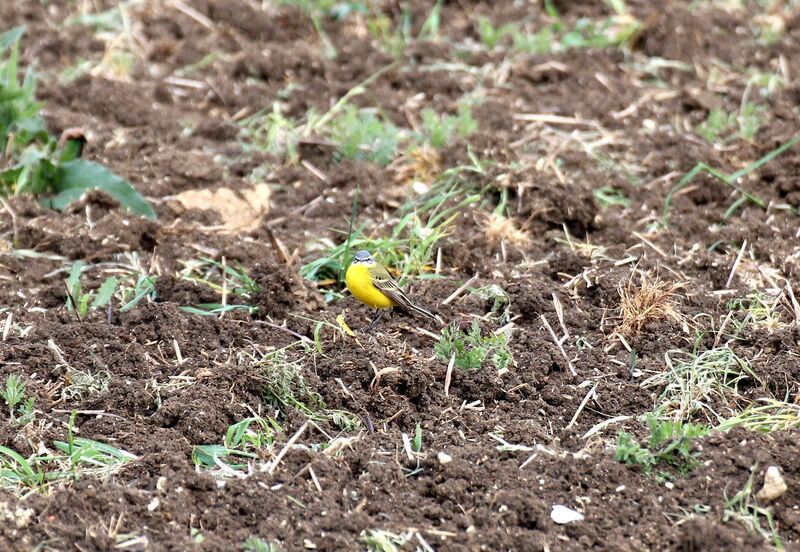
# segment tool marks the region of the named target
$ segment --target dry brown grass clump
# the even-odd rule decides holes
[[[518,228],[514,220],[494,213],[478,213],[478,222],[482,228],[485,236],[488,242],[493,245],[503,242],[518,247],[523,248],[531,245],[531,238],[529,234],[522,229]]]
[[[678,296],[677,291],[683,287],[683,283],[670,283],[640,272],[639,286],[635,285],[633,274],[628,280],[626,284],[620,286],[619,290],[620,298],[620,322],[615,329],[615,333],[627,338],[636,335],[649,323],[669,319],[685,325],[685,317],[677,309]]]
[[[389,167],[395,171],[395,182],[399,184],[410,184],[421,183],[428,187],[432,185],[441,172],[440,158],[438,152],[434,149],[427,146],[413,149],[393,162]]]

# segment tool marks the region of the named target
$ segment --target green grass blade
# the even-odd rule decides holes
[[[107,305],[111,299],[117,287],[118,283],[117,278],[112,276],[105,280],[104,282],[98,290],[91,305],[93,309],[101,308]]]
[[[1,34],[0,35],[0,52],[4,51],[14,44],[16,44],[22,36],[26,30],[24,24],[13,28]]]
[[[766,207],[765,202],[757,197],[745,191],[736,185],[737,180],[755,171],[785,152],[800,142],[800,136],[797,136],[736,172],[729,175],[700,161],[674,185],[665,198],[662,213],[662,225],[667,226],[672,202],[676,193],[685,187],[697,176],[702,172],[707,173],[736,190],[749,201],[762,208]],[[736,203],[725,212],[729,216],[741,205]]]

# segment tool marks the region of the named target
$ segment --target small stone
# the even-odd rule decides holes
[[[450,463],[452,460],[452,456],[442,451],[441,451],[437,453],[437,459],[440,464],[444,465]]]
[[[781,497],[788,489],[788,487],[777,466],[770,466],[766,471],[764,478],[764,482],[763,486],[756,495],[757,499],[769,502],[773,501]]]
[[[566,524],[577,521],[581,521],[585,518],[582,514],[572,509],[562,505],[553,505],[551,512],[551,517],[554,522],[558,524]]]
[[[16,527],[21,529],[29,525],[35,513],[33,509],[26,508],[20,507],[16,507],[13,516]]]
[[[160,502],[159,498],[156,497],[151,500],[147,507],[147,510],[151,512],[155,511],[159,506]]]

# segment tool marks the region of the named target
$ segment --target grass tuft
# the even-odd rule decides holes
[[[727,174],[703,162],[699,162],[674,185],[665,198],[663,207],[661,223],[665,228],[668,224],[670,211],[673,198],[679,191],[687,186],[700,174],[704,172],[710,175],[739,193],[741,197],[732,204],[725,213],[724,218],[729,218],[743,202],[749,202],[763,209],[767,207],[766,203],[759,198],[747,192],[738,186],[738,181],[745,176],[749,175],[796,145],[800,142],[800,135],[795,137],[781,145],[745,167],[731,174]]]
[[[725,418],[715,410],[717,402],[733,410],[733,403],[742,400],[738,387],[741,382],[749,379],[761,383],[761,381],[746,361],[735,354],[728,346],[723,346],[701,352],[686,353],[681,351],[670,351],[665,354],[666,371],[649,377],[640,384],[644,388],[663,388],[655,403],[654,414],[661,419],[670,419],[678,421],[687,421],[700,411],[705,412],[706,419],[713,423],[720,423]]]
[[[302,371],[302,366],[299,361],[293,361],[288,358],[286,349],[279,349],[264,355],[256,364],[259,368],[263,384],[262,391],[265,402],[279,411],[284,417],[289,409],[296,411],[311,420],[331,423],[344,431],[352,431],[358,428],[362,422],[355,414],[342,410],[328,409],[321,395],[314,390],[306,381]]]
[[[783,545],[777,530],[777,525],[771,510],[758,504],[753,494],[753,485],[758,464],[751,467],[751,472],[743,488],[731,497],[727,497],[727,490],[724,494],[725,504],[722,522],[736,521],[745,527],[748,531],[758,534],[766,540],[771,541],[777,550],[784,550]],[[761,523],[766,522],[766,527]]]
[[[760,398],[757,403],[752,404],[736,415],[721,422],[715,429],[722,431],[726,431],[738,426],[753,431],[767,432],[800,428],[800,405],[777,400],[772,398]]]
[[[639,286],[634,284],[633,275],[628,279],[627,283],[619,288],[620,302],[620,322],[614,331],[624,337],[630,337],[638,334],[650,323],[671,319],[680,324],[685,324],[685,318],[677,309],[677,291],[684,287],[679,283],[668,283],[641,272]]]

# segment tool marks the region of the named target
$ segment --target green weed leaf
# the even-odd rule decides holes
[[[56,195],[43,201],[46,206],[59,210],[65,210],[69,204],[79,198],[84,192],[94,189],[98,189],[107,193],[117,200],[124,209],[155,221],[156,215],[151,207],[133,187],[128,181],[115,174],[109,169],[94,162],[81,159],[75,159],[59,165],[59,177],[52,188]]]

